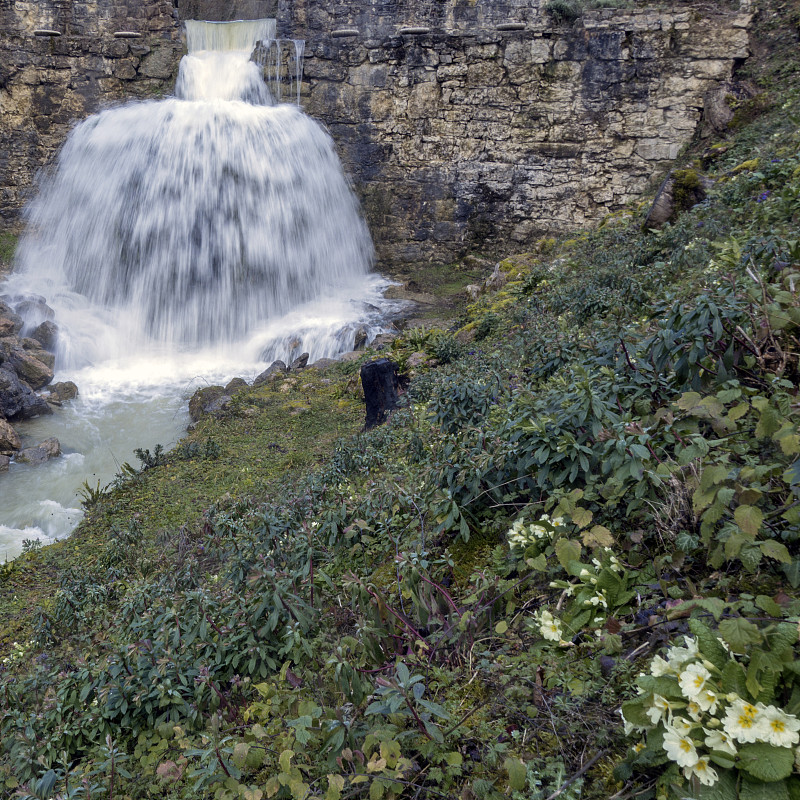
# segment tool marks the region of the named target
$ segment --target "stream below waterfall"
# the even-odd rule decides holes
[[[373,253],[369,232],[327,132],[292,103],[274,103],[260,66],[250,59],[255,47],[275,38],[274,19],[232,23],[187,23],[188,54],[182,60],[174,97],[109,108],[76,125],[26,213],[27,227],[18,249],[13,272],[0,288],[10,306],[51,308],[58,331],[55,381],[75,381],[81,394],[51,415],[13,424],[26,447],[56,436],[63,454],[37,467],[13,462],[0,479],[0,561],[18,556],[26,539],[46,542],[69,535],[82,517],[79,492],[83,484],[106,486],[127,460],[136,466],[133,449],[174,446],[187,426],[187,398],[199,386],[223,383],[236,376],[251,380],[276,358],[289,362],[305,351],[312,361],[352,350],[359,329],[372,339],[397,307],[382,296],[389,282],[371,272]],[[19,310],[28,330],[39,323]]]

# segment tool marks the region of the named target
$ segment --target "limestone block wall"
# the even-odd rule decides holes
[[[108,103],[125,98],[157,96],[171,92],[182,49],[180,19],[277,16],[281,37],[306,39],[303,108],[328,126],[361,199],[383,266],[418,261],[450,261],[471,250],[491,255],[523,248],[542,233],[580,226],[640,196],[664,171],[697,130],[707,92],[726,79],[748,54],[749,12],[737,10],[735,0],[697,4],[673,0],[667,10],[595,11],[568,26],[554,27],[542,0],[153,0],[3,0],[0,13],[0,225],[13,226],[41,168],[50,162],[73,124]],[[121,31],[138,31],[141,39],[118,38]],[[56,38],[34,33],[45,28],[62,34]]]
[[[181,50],[180,31],[173,0],[16,0],[0,4],[0,123],[0,224],[13,227],[40,169],[50,162],[72,125],[108,103],[125,98],[157,96],[171,91]],[[128,39],[114,37],[115,33],[124,31],[138,32],[142,38]],[[43,31],[54,31],[58,36],[46,35]]]
[[[307,39],[303,106],[330,128],[363,201],[382,264],[426,260],[449,261],[472,249],[491,255],[523,247],[541,234],[581,226],[639,197],[664,171],[694,134],[701,119],[706,92],[731,76],[736,64],[747,58],[749,14],[730,9],[711,13],[686,7],[670,11],[601,11],[588,14],[571,26],[556,28],[535,1],[422,2],[374,0],[357,4],[278,1],[279,31]]]

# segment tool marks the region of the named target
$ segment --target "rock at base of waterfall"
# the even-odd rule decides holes
[[[33,353],[28,351],[22,346],[13,346],[8,349],[5,361],[14,371],[31,389],[36,390],[42,388],[52,381],[54,373],[52,368],[42,361]],[[23,340],[32,342],[33,340]],[[40,348],[37,341],[36,345]]]
[[[54,322],[47,320],[38,325],[31,333],[30,337],[38,342],[44,349],[52,352],[56,346],[58,335],[58,327]]]
[[[337,356],[337,360],[341,362],[351,362],[359,360],[363,355],[363,351],[352,351],[343,353]]]
[[[10,457],[2,455],[0,455],[0,473],[8,471],[10,462]]]
[[[0,415],[10,420],[30,419],[36,416],[53,413],[46,400],[33,392],[30,386],[20,379],[15,371],[4,365],[0,367]]]
[[[13,311],[9,305],[0,300],[0,338],[4,337],[13,336],[19,333],[23,326],[23,319]]]
[[[40,342],[32,337],[25,337],[20,340],[20,344],[25,352],[29,355],[35,358],[50,369],[54,369],[55,361],[55,355],[43,347]]]
[[[302,370],[306,368],[308,363],[309,357],[309,353],[304,353],[292,361],[288,368],[289,372],[297,372]]]
[[[379,351],[389,347],[396,337],[396,334],[384,333],[375,337],[371,344],[371,348]]]
[[[21,440],[11,425],[7,421],[0,419],[0,455],[5,456],[10,456],[22,448]]]
[[[323,358],[316,361],[307,368],[312,369],[316,369],[322,371],[326,370],[338,363],[335,359]]]
[[[225,388],[221,386],[209,386],[197,390],[189,401],[189,410],[191,421],[196,422],[206,415],[217,415],[221,413],[232,400],[231,396],[227,393]]]
[[[244,388],[248,387],[247,383],[243,378],[239,377],[234,377],[225,387],[225,393],[231,395],[237,391]]]
[[[287,372],[288,368],[284,362],[280,360],[276,360],[264,371],[255,378],[253,382],[254,387],[261,385],[274,375]]]
[[[381,424],[387,419],[389,412],[397,408],[401,387],[398,372],[398,365],[385,358],[363,364],[360,373],[366,406],[365,429],[370,429]]]
[[[41,464],[62,454],[59,440],[53,437],[46,440],[40,443],[35,447],[23,449],[16,454],[15,461],[35,465]]]
[[[74,382],[70,381],[59,382],[48,387],[50,393],[46,398],[49,403],[60,406],[65,402],[69,401],[78,396],[78,388]]]
[[[367,330],[365,326],[360,326],[357,330],[355,334],[354,343],[354,350],[360,350],[365,348],[367,343],[368,335]]]

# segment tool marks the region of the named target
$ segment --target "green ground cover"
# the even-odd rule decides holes
[[[453,329],[410,328],[395,342],[390,355],[405,368],[420,351],[438,364],[412,368],[403,408],[382,428],[362,434],[355,364],[241,391],[227,417],[206,420],[167,458],[148,452],[106,492],[87,492],[90,518],[68,542],[28,554],[0,572],[0,613],[14,622],[2,639],[0,784],[10,797],[260,798],[670,798],[791,800],[800,796],[800,640],[800,439],[797,392],[800,363],[800,101],[796,84],[797,2],[760,16],[758,33],[770,46],[751,72],[767,94],[723,143],[699,143],[683,165],[715,180],[706,199],[660,231],[642,230],[646,208],[615,215],[600,227],[502,261],[506,285],[466,306]]]

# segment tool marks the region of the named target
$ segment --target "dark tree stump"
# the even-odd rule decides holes
[[[388,359],[382,358],[363,365],[360,372],[362,385],[366,403],[366,414],[365,429],[368,430],[385,422],[390,411],[397,408],[401,387],[396,364]]]

